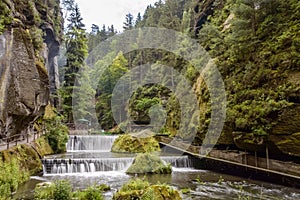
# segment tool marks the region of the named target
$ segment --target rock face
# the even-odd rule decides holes
[[[0,37],[0,137],[2,137],[25,133],[32,127],[32,122],[43,113],[45,106],[49,103],[50,90],[55,91],[58,85],[57,66],[56,57],[58,53],[60,41],[59,37],[62,25],[60,14],[59,1],[45,1],[41,0],[37,1],[29,0],[5,0],[4,4],[10,12],[10,16],[12,19],[10,24],[6,24],[5,30]]]

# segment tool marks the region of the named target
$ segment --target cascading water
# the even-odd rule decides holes
[[[70,136],[67,145],[67,150],[68,152],[77,151],[98,151],[109,152],[115,139],[118,137],[116,136],[98,136],[80,135],[82,136],[76,135],[78,136]]]
[[[70,136],[67,145],[67,153],[65,154],[57,155],[46,157],[42,160],[44,172],[44,175],[63,174],[82,173],[105,172],[125,172],[129,168],[133,161],[136,154],[124,154],[126,153],[120,154],[110,152],[114,141],[118,136]],[[160,157],[164,162],[169,163],[174,167],[179,168],[188,168],[192,167],[191,161],[188,156],[169,156],[161,155]]]

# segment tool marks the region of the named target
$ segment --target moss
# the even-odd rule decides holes
[[[234,141],[237,147],[244,150],[247,150],[260,152],[264,152],[265,150],[267,138],[266,136],[258,136],[252,133],[238,132],[233,132],[233,135]]]
[[[42,61],[36,60],[35,63],[36,68],[38,72],[40,79],[41,80],[48,80],[48,73],[46,68],[44,64],[45,63],[40,62]]]
[[[54,109],[49,103],[45,108],[45,110],[44,117],[42,117],[46,120],[51,120],[55,118],[56,116],[55,111],[54,113]]]
[[[4,150],[0,152],[0,157],[5,163],[9,163],[13,161],[14,159],[18,160],[21,169],[29,173],[32,175],[42,170],[42,164],[40,158],[46,155],[52,154],[53,152],[52,148],[50,146],[44,136],[38,139],[32,143],[30,144],[24,144],[15,146],[7,150]]]
[[[126,173],[133,174],[139,173],[146,174],[144,173],[163,174],[168,174],[172,173],[172,168],[170,164],[166,164],[161,160],[159,156],[155,154],[146,153],[144,154],[138,154],[134,160],[133,164],[127,169]]]
[[[12,23],[12,21],[11,12],[8,6],[2,1],[0,3],[0,36],[4,31],[4,30],[8,28],[6,27]]]
[[[135,199],[148,200],[152,199],[159,200],[180,200],[182,199],[178,191],[174,189],[170,186],[163,184],[150,185],[149,182],[140,179],[136,179],[130,181],[122,186],[120,190],[116,193],[114,194],[113,199],[114,200],[128,200]]]
[[[54,153],[53,150],[49,144],[46,137],[44,136],[43,136],[39,138],[34,142],[35,149],[41,157],[46,156],[44,155],[49,155]]]
[[[90,186],[84,190],[80,190],[72,191],[72,187],[70,183],[68,181],[62,180],[60,181],[56,181],[53,183],[45,182],[47,183],[39,184],[37,185],[34,192],[34,196],[36,200],[43,199],[65,200],[67,199],[88,200],[100,200],[104,199],[102,193],[102,192],[110,190],[110,187],[106,185],[102,184],[103,185],[96,185]]]
[[[160,151],[159,143],[155,139],[153,136],[145,137],[141,137],[137,135],[139,134],[123,134],[125,135],[120,135],[115,141],[112,147],[111,151],[114,152],[123,152],[142,153],[149,152]]]
[[[272,135],[269,137],[269,141],[277,147],[281,152],[282,153],[295,156],[300,156],[300,145],[299,147],[300,141],[300,134],[299,132],[297,133],[286,135]]]

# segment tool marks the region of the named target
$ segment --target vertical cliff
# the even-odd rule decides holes
[[[59,3],[59,0],[2,0],[1,5],[6,12],[1,12],[3,18],[8,19],[3,22],[4,28],[0,36],[0,138],[11,135],[24,133],[32,128],[32,122],[43,113],[44,107],[48,104],[50,96],[50,91],[54,93],[58,86],[58,75],[57,58],[59,51],[60,40],[62,29],[62,21]]]

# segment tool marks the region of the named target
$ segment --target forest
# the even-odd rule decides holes
[[[293,0],[159,0],[134,16],[130,11],[124,17],[123,30],[117,30],[113,24],[94,24],[90,27],[86,27],[81,9],[75,0],[0,0],[0,167],[0,199],[9,199],[31,176],[41,172],[49,176],[50,186],[33,188],[34,199],[102,199],[104,193],[111,190],[107,183],[95,186],[90,185],[80,192],[71,188],[75,185],[72,181],[57,181],[52,175],[58,173],[74,173],[106,171],[126,172],[118,167],[110,171],[101,167],[98,161],[112,154],[118,158],[119,154],[134,153],[135,161],[127,161],[132,164],[125,174],[148,174],[172,174],[186,154],[182,153],[176,162],[165,164],[165,160],[172,159],[165,154],[163,146],[174,145],[192,158],[195,154],[199,161],[185,161],[186,168],[198,168],[202,161],[209,170],[214,166],[209,161],[203,161],[201,156],[213,157],[268,170],[285,173],[295,182],[292,186],[299,187],[300,139],[300,44],[300,1]],[[115,192],[112,199],[129,199],[139,196],[143,199],[165,198],[188,199],[187,192],[194,199],[202,197],[193,187],[205,186],[215,188],[209,181],[203,180],[195,171],[191,181],[194,185],[184,189],[178,182],[179,192],[166,184],[175,185],[171,180],[165,184],[151,184],[152,179],[129,179],[125,185],[111,186]],[[213,174],[214,184],[227,183],[225,187],[237,190],[238,199],[256,198],[258,196],[243,196],[246,189],[223,180],[222,176]],[[94,151],[107,154],[96,157]],[[80,157],[83,152],[90,154],[86,158]],[[14,173],[10,179],[6,173]],[[27,141],[34,135],[32,143]],[[159,156],[149,152],[160,152]],[[300,191],[293,192],[300,197]],[[144,166],[134,165],[143,162]],[[185,173],[177,176],[187,177]],[[75,157],[67,157],[73,153]]]

